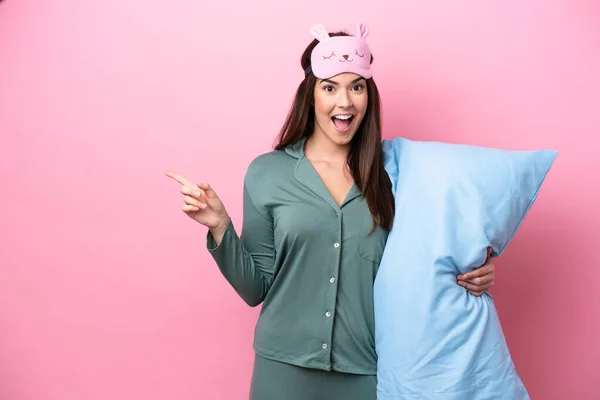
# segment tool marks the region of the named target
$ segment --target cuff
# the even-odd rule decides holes
[[[217,245],[212,232],[208,230],[206,238],[206,245],[209,252],[212,253],[220,251],[223,247],[224,242],[229,239],[229,236],[235,231],[231,218],[227,226],[220,244]]]

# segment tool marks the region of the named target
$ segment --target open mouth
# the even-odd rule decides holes
[[[347,132],[350,128],[351,125],[354,118],[354,115],[350,114],[347,114],[343,115],[337,115],[332,117],[332,121],[334,125],[339,132]]]

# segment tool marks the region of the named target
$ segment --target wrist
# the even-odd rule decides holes
[[[215,227],[210,229],[212,235],[216,238],[218,238],[219,243],[221,241],[220,240],[223,236],[230,222],[230,218],[227,214]]]

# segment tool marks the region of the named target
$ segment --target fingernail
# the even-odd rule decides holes
[[[201,194],[201,192],[197,191],[196,194],[196,196],[200,196]]]
[[[206,204],[202,203],[201,205],[200,203],[200,208],[202,208],[202,209],[206,208]]]

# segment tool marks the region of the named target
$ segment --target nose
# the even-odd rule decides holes
[[[337,101],[337,105],[342,108],[347,108],[353,105],[352,104],[352,103],[350,95],[347,90],[341,90],[338,92]]]
[[[343,58],[347,60],[349,57],[349,55],[343,55]]]

